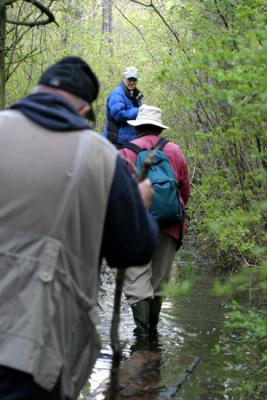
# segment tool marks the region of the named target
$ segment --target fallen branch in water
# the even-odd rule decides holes
[[[174,397],[175,395],[181,387],[184,382],[188,379],[201,360],[200,357],[196,357],[192,365],[187,368],[186,371],[181,374],[176,382],[167,389],[163,389],[165,390],[160,393],[158,400],[168,400]]]

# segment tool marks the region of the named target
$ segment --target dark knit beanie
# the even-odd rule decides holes
[[[99,92],[99,84],[96,76],[86,62],[80,58],[75,56],[70,56],[64,58],[51,66],[42,74],[38,84],[48,86],[56,89],[60,89],[70,93],[82,99],[91,104],[97,97]]]

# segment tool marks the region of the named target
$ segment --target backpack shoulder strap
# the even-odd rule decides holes
[[[132,150],[134,153],[138,154],[143,151],[146,150],[133,143],[129,142],[126,143],[120,148],[126,148]]]
[[[120,148],[127,148],[131,150],[137,154],[138,154],[143,151],[148,150],[150,149],[146,149],[142,148],[135,144],[131,142],[127,142]],[[164,138],[160,138],[159,140],[151,150],[162,150],[167,143],[169,142],[168,140]]]
[[[159,140],[153,148],[153,149],[158,150],[162,150],[167,143],[169,142],[168,140],[164,138],[160,138]]]

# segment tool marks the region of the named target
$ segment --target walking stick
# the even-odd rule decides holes
[[[113,353],[112,362],[111,372],[110,377],[110,387],[109,394],[110,392],[109,400],[116,400],[119,389],[119,369],[123,346],[120,342],[119,337],[120,309],[123,284],[124,280],[125,270],[124,268],[119,268],[117,272],[116,278],[116,282],[113,314],[111,328],[111,345]],[[146,177],[150,167],[151,167],[154,154],[153,152],[150,152],[144,162],[143,167],[137,179],[141,183]]]

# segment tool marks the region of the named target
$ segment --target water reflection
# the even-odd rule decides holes
[[[210,271],[205,268],[200,268],[195,286],[189,294],[172,299],[167,308],[165,303],[164,316],[171,315],[172,319],[168,319],[161,327],[161,331],[163,335],[171,339],[165,349],[164,356],[166,368],[162,378],[167,386],[172,384],[185,367],[197,356],[201,358],[201,363],[191,377],[182,387],[175,398],[182,400],[192,400],[199,399],[212,400],[227,399],[224,395],[223,361],[219,357],[215,357],[212,353],[214,346],[218,343],[220,334],[222,332],[224,317],[224,310],[221,299],[213,297],[211,293],[212,281],[212,277]],[[176,344],[174,352],[171,344],[172,339]],[[173,327],[178,327],[178,332],[174,334]]]
[[[120,387],[119,392],[116,398],[118,400],[135,400],[139,399],[148,400],[154,400],[158,398],[157,395],[162,387],[161,378],[161,353],[156,334],[153,338],[143,337],[136,338],[130,348],[130,354],[126,361],[122,361],[120,369]],[[110,396],[106,396],[104,400],[109,400]]]
[[[125,381],[126,395],[129,400],[169,399],[159,390],[165,387],[165,390],[171,387],[194,361],[198,357],[202,358],[200,364],[172,399],[181,400],[227,400],[226,389],[228,384],[224,377],[224,369],[222,356],[214,356],[212,351],[222,332],[225,311],[222,299],[212,297],[211,290],[213,277],[209,268],[198,263],[198,272],[194,288],[188,294],[165,300],[163,304],[156,340],[153,344],[137,342],[132,333],[134,326],[131,311],[124,298],[121,313],[120,338],[124,345],[123,355],[126,359],[135,353],[148,351],[148,364],[140,365],[146,369],[146,373],[140,374],[134,377],[129,374],[128,378],[139,385],[139,392],[131,395],[130,391],[136,389]],[[103,344],[101,354],[96,364],[92,375],[88,384],[81,393],[81,399],[105,400],[104,392],[107,387],[111,363],[111,353],[109,336],[112,313],[112,297],[114,280],[109,281],[106,289],[103,281],[102,301],[100,305],[101,323],[100,328]],[[172,275],[172,282],[177,283],[180,278],[179,269],[175,268]],[[149,364],[152,359],[152,352],[160,357]],[[181,253],[180,257],[188,257],[188,255]],[[179,265],[187,264],[181,259]],[[153,368],[148,368],[155,362]],[[123,378],[127,380],[127,375]]]

